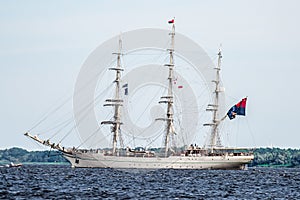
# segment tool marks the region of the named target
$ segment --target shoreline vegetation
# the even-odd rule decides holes
[[[69,165],[69,162],[63,157],[61,153],[55,150],[49,151],[28,151],[21,148],[14,147],[9,149],[0,150],[0,165],[5,165],[11,163],[11,162],[16,163],[21,163],[27,165],[36,165],[49,164],[54,165],[52,164],[59,165]],[[255,148],[254,153],[255,158],[249,165],[249,167],[300,167],[300,149],[296,149],[266,148]]]

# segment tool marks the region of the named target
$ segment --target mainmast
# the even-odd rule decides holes
[[[121,127],[122,123],[120,120],[120,109],[122,105],[123,101],[120,97],[120,85],[121,75],[121,71],[125,71],[121,67],[121,58],[122,52],[121,54],[122,46],[122,42],[121,37],[120,35],[119,42],[119,49],[118,53],[114,53],[112,54],[117,55],[117,66],[113,68],[109,68],[109,70],[114,70],[116,73],[114,82],[115,84],[115,94],[113,99],[106,99],[105,102],[104,106],[110,106],[114,107],[114,113],[113,120],[109,121],[102,121],[101,124],[112,124],[111,131],[113,133],[113,137],[112,148],[113,146],[112,153],[114,155],[116,155],[117,144],[117,140],[119,136],[120,132],[120,125]]]
[[[166,103],[167,105],[167,111],[166,118],[159,118],[156,120],[161,120],[166,121],[167,125],[166,126],[166,132],[164,141],[165,151],[165,155],[167,158],[169,147],[170,149],[170,135],[175,133],[175,130],[173,122],[174,121],[173,116],[174,112],[173,111],[173,100],[174,98],[173,93],[173,89],[174,69],[174,46],[175,28],[174,19],[173,19],[168,22],[172,24],[172,29],[171,33],[168,34],[171,35],[171,45],[170,49],[167,49],[169,53],[169,62],[170,63],[163,65],[168,67],[169,71],[168,80],[168,92],[167,96],[162,96],[161,98],[162,100],[158,102],[161,103]]]
[[[221,49],[219,49],[218,56],[218,62],[217,67],[213,68],[216,70],[216,79],[211,82],[215,82],[214,100],[213,104],[209,104],[207,109],[205,110],[210,111],[214,112],[213,113],[212,123],[208,123],[203,125],[206,126],[212,126],[211,131],[209,147],[211,148],[211,152],[213,153],[213,149],[216,147],[220,147],[222,146],[221,144],[218,126],[223,119],[218,119],[219,115],[218,116],[219,106],[219,93],[221,92],[220,87],[220,80],[221,60],[222,56],[221,51]]]

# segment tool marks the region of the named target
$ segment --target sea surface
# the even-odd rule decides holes
[[[63,165],[25,165],[19,168],[0,168],[0,199],[108,199],[300,199],[300,169],[296,168],[292,169],[288,168],[250,168],[244,171],[238,170],[174,170],[170,169],[164,170],[138,170],[128,171],[112,169],[73,169],[69,166]]]

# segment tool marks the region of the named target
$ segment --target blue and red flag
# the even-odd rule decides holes
[[[247,98],[242,99],[239,103],[238,103],[232,107],[230,109],[227,113],[227,115],[231,121],[233,119],[237,116],[235,115],[241,115],[245,116],[246,112],[246,104]]]

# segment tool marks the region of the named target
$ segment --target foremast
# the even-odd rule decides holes
[[[174,99],[173,90],[174,70],[174,46],[175,32],[175,28],[174,19],[168,22],[173,24],[172,25],[172,30],[169,34],[171,37],[171,45],[169,49],[166,50],[169,52],[169,63],[164,65],[164,66],[168,67],[168,92],[167,96],[163,96],[161,97],[161,101],[158,102],[167,104],[167,107],[166,118],[159,118],[156,120],[161,120],[166,121],[166,131],[164,139],[165,157],[169,156],[168,155],[168,152],[171,147],[170,146],[170,135],[175,134],[174,121],[173,115],[174,115],[173,107]]]
[[[109,68],[109,70],[112,70],[116,72],[115,77],[114,84],[115,82],[115,94],[113,99],[107,99],[105,100],[105,104],[102,106],[110,106],[114,107],[114,115],[112,120],[110,121],[102,121],[101,124],[112,124],[111,131],[113,133],[112,150],[112,154],[115,155],[117,154],[117,143],[118,139],[120,136],[120,128],[122,124],[121,119],[120,107],[123,106],[123,99],[121,99],[120,92],[121,72],[125,70],[121,68],[122,43],[121,36],[119,39],[119,51],[116,53],[112,53],[117,56],[117,66],[113,68]]]
[[[207,109],[205,110],[207,111],[211,111],[212,113],[212,122],[210,123],[204,124],[204,126],[211,126],[211,131],[209,143],[208,145],[211,149],[211,153],[213,153],[213,149],[217,147],[222,147],[222,146],[219,133],[219,126],[220,122],[225,118],[219,119],[219,100],[220,92],[222,92],[220,89],[220,78],[221,62],[222,56],[221,49],[219,49],[218,56],[218,60],[217,67],[213,68],[216,70],[216,78],[211,82],[215,83],[215,88],[213,100],[213,104],[209,104]]]

